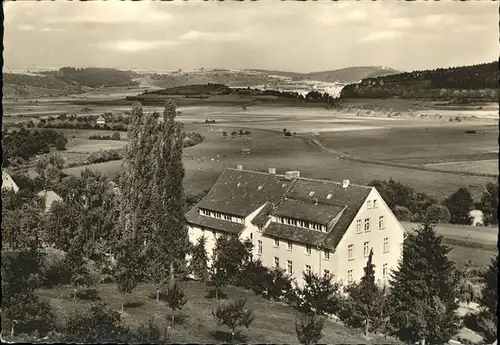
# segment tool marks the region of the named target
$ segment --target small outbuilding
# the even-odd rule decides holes
[[[100,117],[96,120],[96,124],[101,125],[107,124],[106,123],[106,119],[102,116],[98,116]]]
[[[247,154],[251,154],[251,152],[249,148],[243,148],[241,151],[241,153],[242,155]]]

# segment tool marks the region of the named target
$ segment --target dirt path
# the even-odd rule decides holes
[[[483,177],[493,177],[495,178],[499,175],[488,173],[472,172],[462,171],[464,172],[446,170],[438,167],[422,165],[418,165],[387,161],[377,160],[365,158],[357,157],[340,152],[330,148],[325,147],[318,139],[312,138],[311,137],[311,141],[315,144],[321,149],[339,158],[366,164],[372,164],[396,167],[417,170],[429,171],[434,172],[451,174],[458,175],[476,176]]]

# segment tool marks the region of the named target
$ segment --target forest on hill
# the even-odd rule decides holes
[[[467,66],[434,69],[409,72],[373,78],[365,78],[358,84],[351,84],[344,87],[341,93],[341,98],[354,98],[358,97],[377,98],[393,97],[410,98],[425,98],[448,99],[460,98],[479,99],[497,101],[497,96],[499,73],[498,62],[480,64]]]
[[[131,71],[124,71],[108,68],[85,68],[63,67],[56,71],[41,72],[46,75],[53,75],[58,79],[70,83],[75,83],[93,88],[104,87],[133,86],[139,84],[131,79],[138,77],[139,75]]]

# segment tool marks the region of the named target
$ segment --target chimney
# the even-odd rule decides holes
[[[315,201],[315,205],[318,205],[318,199],[316,197]]]
[[[269,174],[276,174],[276,169],[274,168],[269,168],[268,171]]]
[[[350,180],[346,179],[344,180],[343,181],[342,186],[343,188],[347,188],[349,186],[350,182]]]
[[[243,166],[241,165],[237,165],[237,170],[243,170]]]

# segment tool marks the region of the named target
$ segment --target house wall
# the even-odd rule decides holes
[[[355,217],[354,220],[339,243],[334,254],[336,265],[337,279],[347,284],[348,271],[352,270],[353,281],[358,281],[364,274],[364,268],[367,262],[367,257],[364,256],[364,242],[369,242],[369,249],[373,248],[373,253],[372,262],[375,266],[375,279],[381,284],[387,283],[390,271],[396,269],[398,265],[402,250],[402,245],[405,235],[405,231],[375,188],[372,188],[372,190]],[[370,218],[370,231],[364,231],[364,222],[365,218]],[[349,261],[348,254],[348,245],[354,245],[353,252],[353,259]],[[368,200],[373,204],[373,200],[377,200],[377,208],[368,209]],[[379,230],[379,216],[384,216],[384,228]],[[357,219],[361,219],[361,233],[357,233],[356,222]],[[384,238],[388,238],[388,251],[384,253]],[[383,265],[387,263],[388,273],[386,277],[383,276]]]
[[[323,251],[311,245],[311,255],[306,254],[306,245],[292,241],[292,250],[288,249],[288,240],[279,239],[279,246],[275,247],[275,238],[265,235],[259,230],[257,226],[253,225],[250,220],[254,218],[251,216],[247,217],[245,230],[241,234],[241,239],[251,238],[253,245],[253,256],[254,260],[259,259],[265,267],[275,267],[274,257],[279,258],[279,265],[281,269],[285,269],[288,274],[288,260],[292,261],[292,276],[296,281],[299,286],[303,286],[303,273],[306,269],[306,265],[310,265],[312,273],[319,274],[323,274],[325,269],[331,273],[335,274],[334,270],[335,266],[333,253],[330,253],[329,261],[323,258]],[[258,240],[262,241],[262,254],[257,253],[259,248],[258,244]]]

